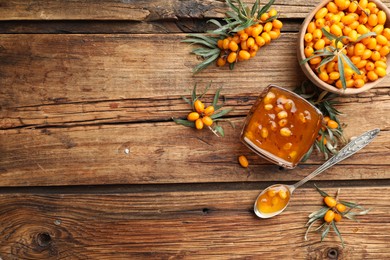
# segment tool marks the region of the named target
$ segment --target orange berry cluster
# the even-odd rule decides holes
[[[333,221],[340,222],[342,218],[342,213],[346,210],[346,206],[341,203],[338,203],[333,197],[327,196],[325,197],[324,198],[324,202],[330,209],[325,213],[324,218],[325,222],[329,223]]]
[[[214,107],[212,106],[205,107],[204,103],[198,99],[194,102],[194,109],[196,110],[188,114],[187,119],[188,120],[196,123],[195,124],[196,129],[200,130],[204,128],[204,126],[210,126],[214,123],[213,122],[212,118],[210,117],[214,112]]]
[[[223,67],[226,63],[233,64],[239,61],[249,60],[251,58],[256,56],[258,50],[263,46],[278,38],[280,35],[280,30],[283,25],[281,21],[276,19],[272,21],[268,21],[271,17],[275,17],[277,13],[276,9],[272,9],[267,13],[262,14],[260,18],[260,22],[248,27],[244,30],[239,31],[232,36],[227,37],[217,41],[218,47],[221,51],[220,56],[217,61],[217,66]]]
[[[354,1],[346,0],[335,0],[330,2],[316,13],[314,19],[309,24],[304,38],[305,46],[304,52],[306,57],[312,56],[314,51],[323,49],[328,46],[332,46],[339,49],[350,58],[353,63],[360,71],[360,75],[353,71],[349,66],[345,64],[345,79],[347,88],[360,88],[366,83],[370,81],[374,81],[386,75],[386,57],[390,51],[390,28],[385,28],[386,19],[387,19],[385,12],[378,9],[376,4],[367,0]],[[311,67],[321,80],[338,88],[342,88],[337,58],[319,68],[318,67],[324,57],[314,57],[309,62]],[[343,36],[349,36],[335,46],[335,40],[330,40],[323,35],[322,28],[338,37]],[[375,32],[377,36],[371,36],[355,43],[359,36],[363,35],[370,32]]]

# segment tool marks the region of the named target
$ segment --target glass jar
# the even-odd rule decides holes
[[[269,85],[261,94],[251,109],[246,119],[241,135],[241,141],[258,155],[280,166],[291,169],[296,166],[314,143],[317,137],[322,124],[323,116],[319,110],[306,100],[298,95],[290,91],[274,85]]]

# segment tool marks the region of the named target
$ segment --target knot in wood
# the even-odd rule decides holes
[[[52,239],[51,238],[50,234],[46,233],[39,233],[36,238],[37,244],[41,247],[48,247],[50,244]]]
[[[330,259],[338,259],[339,252],[337,248],[330,248],[327,253],[327,255],[329,258]]]

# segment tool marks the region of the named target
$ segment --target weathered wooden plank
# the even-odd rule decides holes
[[[140,21],[171,20],[195,18],[222,18],[228,9],[224,1],[210,0],[204,1],[200,0],[188,1],[171,0],[167,1],[147,1],[111,0],[102,2],[97,0],[85,2],[81,1],[73,1],[59,0],[53,1],[45,0],[35,1],[31,0],[27,1],[19,0],[0,0],[0,20],[127,20]],[[282,18],[305,18],[309,12],[321,1],[315,0],[306,1],[302,0],[289,1],[287,0],[279,0],[273,5],[275,9],[279,11]],[[252,4],[255,0],[246,0],[245,3]],[[389,0],[382,0],[386,4],[390,4]]]
[[[1,130],[0,135],[0,186],[38,186],[63,185],[163,183],[226,182],[267,181],[279,180],[288,181],[299,180],[317,167],[316,165],[322,162],[322,158],[314,157],[308,164],[291,171],[282,171],[275,165],[271,165],[248,150],[238,139],[243,119],[235,120],[237,127],[233,129],[225,124],[226,138],[218,138],[209,131],[200,131],[177,125],[173,122],[133,124],[86,126],[63,128]],[[388,143],[390,131],[383,131],[373,142],[361,152],[339,164],[318,178],[322,180],[380,179],[389,178],[390,150]],[[236,158],[242,154],[247,155],[251,165],[248,170],[240,167]],[[349,136],[360,133],[374,127],[365,125],[365,127],[351,127]]]
[[[368,215],[359,217],[360,223],[347,220],[340,221],[339,228],[346,244],[344,249],[333,231],[321,244],[319,234],[311,234],[308,241],[304,241],[305,225],[308,215],[322,206],[321,197],[313,188],[297,189],[289,206],[283,214],[275,218],[263,220],[257,219],[252,212],[252,205],[258,193],[256,190],[211,191],[161,192],[110,194],[0,194],[0,257],[5,260],[12,259],[135,259],[153,258],[220,259],[240,257],[262,258],[268,256],[283,259],[294,256],[294,259],[325,259],[331,251],[337,254],[339,259],[390,259],[390,250],[388,246],[390,224],[389,199],[382,195],[390,193],[390,187],[361,187],[341,188],[341,198],[348,201],[355,201],[372,210]],[[335,187],[326,189],[331,194],[337,191]]]
[[[186,36],[182,34],[158,35],[158,41],[155,35],[0,35],[2,50],[0,54],[0,108],[5,109],[15,107],[48,104],[94,101],[164,97],[186,95],[195,82],[205,85],[211,81],[218,86],[223,86],[225,94],[259,93],[268,84],[273,83],[291,89],[299,85],[304,79],[296,57],[296,33],[284,33],[281,38],[265,48],[252,60],[238,64],[233,72],[228,69],[211,66],[206,70],[196,75],[192,75],[191,69],[199,62],[195,56],[190,54],[192,47],[180,41]],[[382,87],[390,85],[390,76],[378,85]]]

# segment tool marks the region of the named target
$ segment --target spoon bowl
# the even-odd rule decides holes
[[[293,185],[276,184],[268,187],[259,194],[254,204],[254,211],[256,215],[261,218],[270,218],[280,214],[286,209],[291,199],[292,194],[294,190],[332,166],[341,161],[349,157],[367,145],[379,134],[380,130],[378,129],[374,129],[364,133],[350,142],[335,155],[306,177]],[[280,193],[280,189],[288,192],[286,197]],[[263,208],[263,211],[260,209]]]

